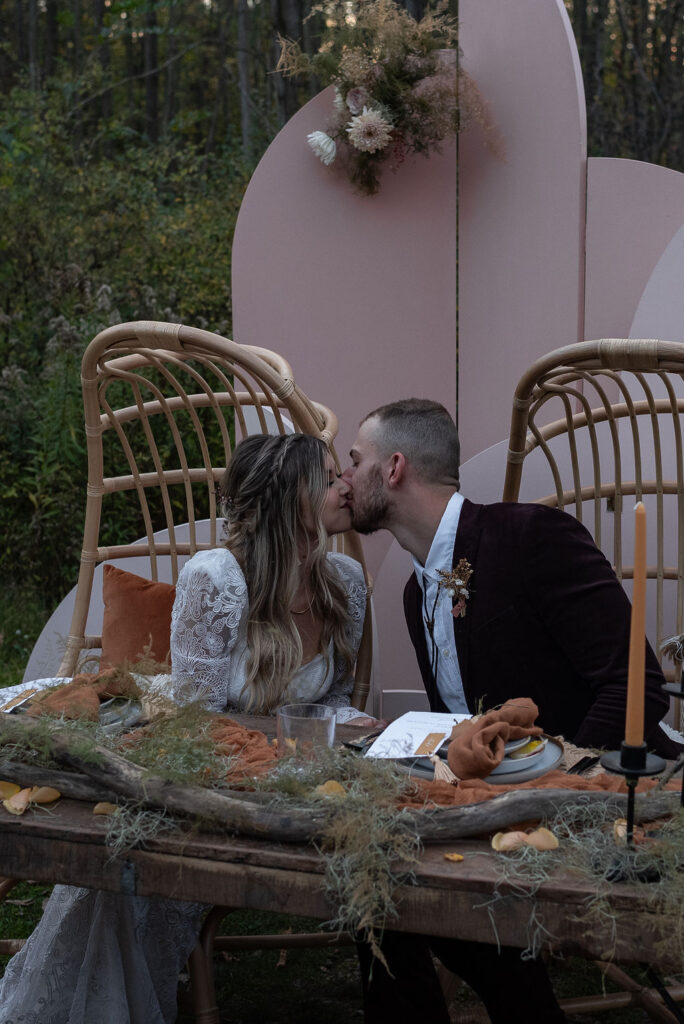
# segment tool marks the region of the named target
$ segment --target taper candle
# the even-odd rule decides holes
[[[626,716],[625,743],[632,746],[640,746],[643,741],[645,690],[645,637],[646,589],[646,509],[641,501],[635,507],[635,536],[633,589],[629,657]]]

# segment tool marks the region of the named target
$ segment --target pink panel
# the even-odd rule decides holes
[[[592,158],[588,162],[587,185],[587,224],[585,336],[591,339],[605,337],[628,337],[644,289],[664,251],[684,222],[684,174],[655,165],[628,160]]]
[[[583,227],[586,143],[584,97],[576,46],[562,0],[460,0],[461,41],[466,69],[472,73],[489,103],[506,145],[506,161],[498,163],[484,148],[477,132],[464,133],[459,145],[460,257],[459,280],[459,420],[464,460],[508,435],[512,390],[529,363],[551,349],[582,338]]]
[[[323,166],[312,154],[306,142],[307,132],[325,127],[332,100],[332,90],[326,90],[297,113],[269,147],[247,189],[237,224],[233,252],[233,308],[235,341],[274,348],[292,363],[298,384],[313,398],[331,407],[341,419],[338,449],[343,456],[352,444],[360,418],[379,404],[413,394],[435,398],[454,411],[456,402],[456,187],[455,144],[446,145],[441,157],[408,159],[396,174],[386,173],[378,196],[356,196],[346,178]]]

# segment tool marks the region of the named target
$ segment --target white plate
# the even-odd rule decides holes
[[[544,737],[539,737],[542,741],[543,745],[538,747],[526,756],[517,758],[512,758],[505,756],[499,765],[493,770],[492,774],[507,774],[521,771],[537,762],[542,756],[548,740]]]
[[[484,781],[494,785],[515,784],[535,779],[556,767],[562,759],[563,751],[561,745],[551,736],[543,749],[541,756],[534,758],[534,763],[529,765],[529,757],[507,763],[516,765],[516,769],[512,771],[500,771],[501,766],[493,773],[488,776]]]
[[[531,737],[527,736],[517,740],[513,740],[506,743],[504,749],[505,755],[507,755],[522,747],[530,741]]]

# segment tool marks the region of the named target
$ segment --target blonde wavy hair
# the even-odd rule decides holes
[[[253,435],[237,445],[217,490],[226,521],[225,542],[240,564],[247,582],[249,606],[247,633],[248,658],[243,693],[247,709],[255,713],[270,713],[282,703],[290,681],[303,662],[302,643],[291,611],[300,582],[299,541],[306,535],[309,543],[306,561],[310,574],[313,615],[322,622],[321,652],[327,652],[331,638],[336,655],[342,656],[350,672],[353,660],[346,634],[349,616],[345,590],[326,556],[327,536],[320,517],[328,488],[325,443],[303,433],[277,436]],[[304,517],[308,511],[315,533],[305,527]]]

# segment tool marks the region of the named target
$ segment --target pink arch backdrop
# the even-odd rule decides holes
[[[315,160],[306,143],[307,132],[324,127],[332,91],[325,91],[299,111],[268,148],[246,192],[236,230],[233,253],[233,316],[236,341],[278,349],[292,363],[299,384],[314,398],[333,408],[341,419],[337,449],[344,457],[363,415],[379,404],[412,394],[436,398],[458,415],[463,448],[463,490],[478,500],[497,500],[503,479],[500,441],[507,435],[513,387],[528,364],[546,351],[585,337],[626,336],[637,319],[642,336],[667,294],[681,278],[683,247],[673,241],[684,224],[684,174],[622,159],[587,159],[584,97],[577,53],[563,0],[460,0],[460,22],[464,62],[487,99],[507,150],[504,161],[492,156],[475,130],[430,159],[410,158],[396,174],[386,173],[377,197],[356,197],[347,181]],[[401,597],[411,560],[385,533],[366,543],[374,577],[379,654],[372,710],[392,715],[420,703],[418,670],[403,625]],[[649,294],[659,299],[640,302],[655,274]]]

